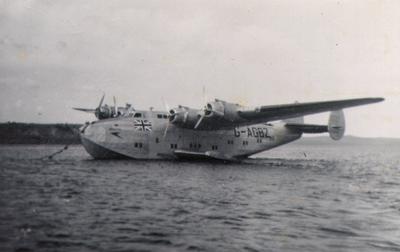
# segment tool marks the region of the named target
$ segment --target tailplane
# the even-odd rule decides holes
[[[342,110],[332,111],[329,118],[328,125],[326,125],[304,124],[302,118],[295,118],[291,120],[285,120],[286,123],[285,126],[290,129],[296,132],[301,133],[307,133],[311,134],[322,133],[329,133],[330,138],[334,140],[339,140],[343,137],[345,130],[345,121],[344,114]]]

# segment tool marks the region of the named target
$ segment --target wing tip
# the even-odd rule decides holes
[[[382,97],[371,97],[373,98],[369,98],[370,101],[374,103],[377,102],[382,102],[386,99]]]

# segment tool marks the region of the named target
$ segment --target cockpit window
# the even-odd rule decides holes
[[[135,113],[134,117],[137,118],[138,118],[142,117],[142,113]]]

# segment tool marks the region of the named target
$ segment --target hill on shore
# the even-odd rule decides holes
[[[8,122],[10,123],[0,123],[0,144],[80,144],[79,131],[80,124],[44,124],[22,123]]]

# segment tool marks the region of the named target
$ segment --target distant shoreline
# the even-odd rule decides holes
[[[0,144],[80,144],[79,130],[80,124],[46,124],[24,123],[9,122],[7,123],[0,123]]]
[[[0,123],[0,144],[81,144],[79,133],[79,128],[83,125],[79,124],[63,124],[59,123],[55,124],[20,123],[14,122],[9,122],[7,123]],[[341,141],[334,141],[329,138],[329,136],[322,136],[303,137],[299,140],[294,142],[293,144],[304,145],[331,145],[352,144],[356,145],[375,144],[400,144],[400,139],[394,138],[369,138],[350,136],[345,136]]]

